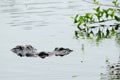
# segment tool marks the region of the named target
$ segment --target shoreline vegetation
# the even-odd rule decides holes
[[[120,33],[120,14],[119,16],[120,12],[120,3],[118,3],[118,0],[115,0],[111,1],[112,5],[108,5],[98,2],[100,1],[94,0],[89,1],[87,0],[83,0],[83,1],[88,3],[97,5],[96,9],[95,7],[94,9],[93,7],[94,13],[90,12],[83,14],[85,15],[76,14],[76,15],[72,17],[74,21],[74,22],[77,26],[77,30],[74,32],[76,39],[80,38],[85,39],[92,40],[90,41],[95,41],[97,44],[104,39],[109,39],[113,37],[114,36],[118,36]],[[107,6],[107,8],[100,8],[103,6]],[[106,24],[106,22],[109,22],[113,24]]]

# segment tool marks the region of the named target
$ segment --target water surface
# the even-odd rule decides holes
[[[92,8],[97,6],[96,5],[77,0],[40,0],[0,0],[0,23],[1,27],[0,32],[1,39],[0,40],[0,57],[1,55],[0,62],[0,79],[3,80],[36,80],[90,80],[99,80],[100,78],[100,73],[105,72],[105,60],[109,58],[111,62],[115,63],[118,59],[119,47],[117,47],[117,43],[115,42],[114,38],[102,41],[102,43],[97,46],[93,43],[86,40],[81,40],[83,39],[76,40],[74,37],[74,30],[76,29],[76,25],[73,24],[73,20],[70,17],[78,13],[82,15],[83,14],[89,11],[92,11]],[[57,57],[53,56],[45,59],[37,58],[21,58],[12,53],[10,50],[12,48],[19,44],[22,45],[30,44],[36,48],[40,51],[50,51],[54,49],[56,47],[67,47],[74,50],[74,52],[66,56],[62,57]],[[83,52],[81,48],[84,43],[84,50]],[[106,3],[110,3],[107,0]]]

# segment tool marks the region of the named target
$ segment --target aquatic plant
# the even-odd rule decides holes
[[[99,4],[100,3],[96,0],[93,0],[95,4]]]
[[[116,9],[112,8],[101,9],[101,7],[99,6],[93,9],[96,12],[92,13],[93,12],[86,13],[83,15],[76,14],[76,15],[72,17],[74,19],[74,23],[77,24],[77,30],[75,32],[75,36],[77,39],[81,37],[83,39],[87,39],[85,38],[96,41],[97,43],[101,40],[107,38],[112,38],[112,36],[114,36],[117,32],[120,26],[120,17],[118,15],[118,11],[117,13]],[[117,22],[109,25],[107,25],[104,23],[108,21],[115,21]],[[117,6],[118,8],[118,4],[117,0],[114,0],[113,3],[115,7]],[[94,4],[95,3],[98,1],[94,0]]]
[[[114,6],[118,7],[119,3],[118,4],[118,0],[115,0],[111,2],[115,5]]]

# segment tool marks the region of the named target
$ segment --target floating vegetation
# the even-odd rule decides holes
[[[61,48],[56,48],[52,51],[50,52],[40,51],[42,52],[37,52],[37,49],[30,45],[19,45],[17,46],[16,47],[11,49],[11,51],[18,55],[18,56],[23,57],[38,57],[43,58],[55,55],[56,56],[62,56],[60,57],[67,55],[72,52],[74,51],[68,48],[59,47]]]

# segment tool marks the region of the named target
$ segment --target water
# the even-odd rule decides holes
[[[105,60],[108,59],[113,63],[118,61],[118,57],[119,49],[114,39],[106,40],[102,41],[102,43],[97,46],[95,44],[85,40],[76,40],[74,37],[74,30],[76,29],[76,25],[73,24],[73,20],[70,17],[78,13],[83,14],[89,11],[93,11],[91,9],[97,5],[87,3],[82,1],[82,0],[79,1],[77,0],[27,0],[0,0],[0,26],[1,24],[0,33],[1,38],[0,41],[0,57],[1,55],[0,62],[0,79],[3,80],[36,80],[90,80],[99,80],[100,78],[100,73],[106,72],[105,67]],[[40,51],[50,51],[54,49],[56,47],[67,47],[74,50],[75,51],[66,56],[62,57],[54,57],[56,56],[49,57],[45,59],[37,58],[21,58],[12,53],[10,50],[12,48],[19,44],[24,45],[29,44],[35,47],[36,48]],[[84,51],[82,51],[82,46],[84,43]]]

